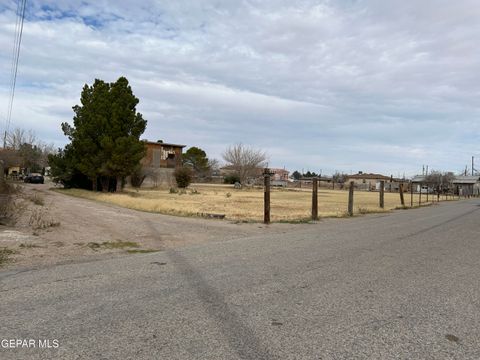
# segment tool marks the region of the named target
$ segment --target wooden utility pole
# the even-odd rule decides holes
[[[404,184],[402,183],[399,184],[399,189],[400,199],[402,207],[405,207],[404,192]]]
[[[379,201],[379,207],[383,209],[384,207],[384,201],[385,181],[381,180],[380,182]]]
[[[270,174],[266,168],[264,176],[264,223],[266,224],[270,224]]]
[[[348,214],[349,216],[353,216],[353,211],[354,193],[354,181],[351,181],[350,184],[349,188],[348,207]]]
[[[318,181],[317,177],[314,177],[312,183],[312,220],[314,221],[318,220]]]

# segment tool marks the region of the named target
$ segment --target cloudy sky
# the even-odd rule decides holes
[[[126,75],[140,101],[138,109],[149,122],[144,138],[202,147],[212,157],[220,159],[222,151],[230,144],[240,142],[268,151],[270,166],[330,173],[336,170],[348,172],[366,171],[397,175],[419,173],[425,163],[432,169],[459,171],[476,155],[480,165],[480,7],[476,0],[405,0],[269,1],[265,0],[183,1],[28,0],[18,72],[17,88],[11,126],[34,130],[42,140],[61,146],[66,142],[59,123],[72,120],[72,106],[78,104],[82,86],[98,78],[109,82]],[[3,132],[7,110],[17,0],[0,0],[0,128]]]

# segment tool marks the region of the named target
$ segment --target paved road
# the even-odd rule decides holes
[[[41,339],[58,340],[59,348],[49,350],[36,348],[0,349],[0,359],[319,359],[480,359],[480,200],[471,200],[385,215],[325,221],[289,234],[275,234],[194,246],[177,251],[169,251],[19,272],[0,271],[0,339]]]

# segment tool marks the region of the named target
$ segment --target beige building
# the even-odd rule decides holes
[[[372,173],[367,173],[359,172],[358,174],[345,176],[345,183],[349,183],[349,182],[353,181],[356,187],[361,190],[375,191],[380,189],[380,182],[383,181],[385,182],[385,188],[388,189],[388,183],[391,183],[392,178],[384,175]]]

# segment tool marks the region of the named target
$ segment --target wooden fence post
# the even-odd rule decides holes
[[[384,189],[385,183],[382,179],[380,182],[379,203],[379,205],[383,210],[384,206]]]
[[[266,172],[264,175],[264,223],[269,225],[270,221],[270,174]]]
[[[349,216],[353,216],[353,211],[354,193],[354,181],[352,181],[351,180],[349,189],[348,206],[348,214]]]
[[[312,183],[312,219],[313,221],[318,220],[318,179],[315,177],[314,176]]]
[[[404,184],[402,183],[400,183],[399,186],[400,199],[402,207],[405,207],[404,194],[404,188],[403,190]]]
[[[421,206],[421,197],[423,184],[421,182],[420,184],[419,199],[419,206]]]
[[[410,192],[411,196],[410,197],[411,207],[413,207],[413,199],[414,191],[413,184],[414,183],[410,182]]]

